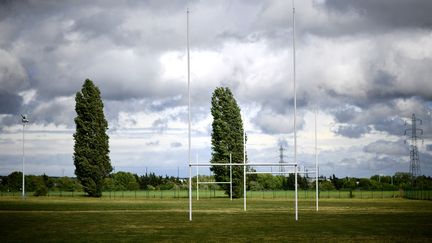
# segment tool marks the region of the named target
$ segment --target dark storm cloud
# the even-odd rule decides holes
[[[390,118],[386,117],[382,117],[382,120],[374,124],[374,128],[379,131],[383,131],[388,133],[389,134],[399,136],[403,134],[403,130],[405,129],[405,125],[404,127],[405,121],[401,118],[403,117],[396,117]]]
[[[21,96],[18,95],[13,93],[9,93],[8,91],[0,89],[0,114],[18,114],[20,111],[21,105],[23,100]]]
[[[402,140],[394,141],[379,140],[377,141],[369,144],[364,147],[363,151],[368,153],[383,154],[393,156],[405,156],[409,155],[409,152],[408,145],[403,142],[405,141]]]
[[[428,112],[427,108],[425,106],[425,101],[417,97],[413,97],[408,99],[403,98],[395,99],[380,99],[367,101],[362,103],[363,107],[358,107],[351,105],[329,110],[330,113],[334,115],[336,122],[342,124],[337,124],[333,130],[337,134],[352,138],[359,137],[373,130],[396,136],[404,136],[404,130],[410,128],[411,117],[414,112],[417,118],[429,121]],[[423,122],[420,127],[424,130],[425,139],[432,130],[432,122]]]
[[[430,9],[432,9],[432,2],[428,0],[363,0],[359,1],[355,0],[326,0],[325,5],[328,9],[343,13],[351,12],[359,16],[362,20],[367,21],[371,28],[375,28],[379,27],[388,29],[409,28],[432,28],[432,18],[430,14]]]
[[[371,130],[372,129],[368,126],[362,125],[355,125],[349,124],[351,125],[338,125],[336,128],[335,132],[340,135],[350,138],[359,138],[365,134],[369,133]]]
[[[333,114],[336,120],[337,121],[341,123],[346,123],[352,121],[355,117],[357,112],[354,107],[342,107],[342,108],[335,110]]]

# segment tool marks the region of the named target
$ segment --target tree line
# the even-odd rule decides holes
[[[188,190],[188,180],[171,176],[161,176],[154,173],[147,173],[141,176],[128,172],[118,171],[120,172],[112,173],[103,181],[102,191],[123,191],[146,190]],[[412,189],[411,184],[411,177],[409,173],[398,172],[391,176],[385,176],[375,175],[368,178],[358,178],[350,177],[338,178],[334,175],[327,178],[321,177],[319,181],[319,187],[321,191],[334,190],[395,190],[402,189],[407,190]],[[26,175],[26,190],[37,196],[44,196],[50,191],[83,191],[83,186],[77,178],[71,177],[50,177],[44,174],[42,175]],[[287,176],[266,174],[256,174],[254,175],[248,175],[247,186],[247,190],[257,191],[266,190],[294,190],[294,185],[295,178],[293,173]],[[0,191],[7,192],[17,192],[21,191],[22,183],[22,172],[13,172],[7,176],[0,176]],[[432,177],[420,176],[416,178],[416,185],[415,189],[428,190],[432,190]],[[315,178],[309,178],[298,175],[298,182],[299,190],[315,189]],[[208,185],[200,185],[200,189],[205,189],[224,190],[223,185],[212,184]],[[217,177],[206,175],[199,175],[199,181],[215,181]],[[196,187],[196,177],[192,177],[192,185],[195,190]],[[237,186],[233,184],[233,189]]]

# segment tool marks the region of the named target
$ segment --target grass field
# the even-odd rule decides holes
[[[80,197],[30,197],[24,201],[14,197],[0,197],[0,242],[17,241],[145,241],[203,241],[207,242],[234,241],[327,241],[395,241],[402,242],[411,241],[428,242],[432,241],[432,202],[397,198],[393,199],[321,199],[319,212],[315,212],[315,200],[307,199],[299,201],[299,222],[294,221],[293,201],[284,199],[265,199],[253,198],[248,201],[248,212],[243,212],[243,200],[230,201],[225,198],[217,198],[194,200],[193,222],[188,222],[188,199],[127,199],[109,200]]]

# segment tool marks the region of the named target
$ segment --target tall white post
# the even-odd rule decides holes
[[[246,211],[246,143],[245,130],[245,126],[243,126],[244,131],[243,132],[243,144],[244,142],[243,151],[243,168],[244,176],[243,180],[244,198],[244,211]]]
[[[191,152],[191,126],[190,122],[191,118],[190,99],[190,64],[189,43],[189,9],[187,9],[187,57],[188,87],[188,154],[189,174],[189,220],[192,221],[192,183]]]
[[[232,200],[232,155],[230,152],[230,159],[229,157],[230,161],[230,200]]]
[[[22,199],[25,199],[25,123],[23,119],[23,134],[22,139],[23,139],[22,144],[23,148],[22,146],[23,153],[22,158]]]
[[[200,167],[196,166],[196,185],[197,189],[196,187],[197,193],[197,200],[199,200],[199,171],[198,173],[199,168]],[[196,154],[196,164],[198,164],[198,154]]]
[[[316,211],[320,210],[319,209],[319,198],[318,185],[319,187],[318,178],[318,159],[317,142],[317,106],[315,109],[315,168],[316,186]]]
[[[297,162],[298,164],[297,157],[297,142],[296,121],[297,112],[296,99],[296,62],[295,41],[295,11],[294,0],[292,0],[293,12],[293,29],[292,33],[293,49],[293,74],[294,94],[294,125],[293,123],[294,129],[294,163],[296,164],[295,169],[295,216],[296,222],[298,219],[298,213],[297,182]]]

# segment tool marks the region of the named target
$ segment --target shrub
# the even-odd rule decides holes
[[[34,196],[46,196],[48,193],[48,189],[44,184],[43,186],[39,186],[35,191],[33,195]]]

